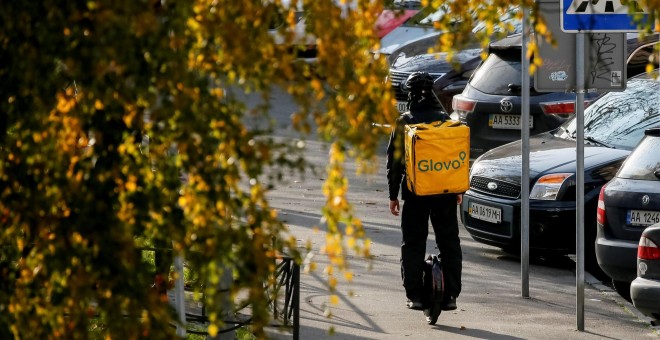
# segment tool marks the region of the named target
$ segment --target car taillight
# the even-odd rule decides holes
[[[474,101],[462,99],[455,97],[454,97],[452,101],[452,107],[454,111],[472,112],[476,106],[476,102]]]
[[[606,186],[607,185],[603,185],[600,192],[598,200],[597,211],[597,224],[601,227],[602,227],[606,224],[607,218],[606,220],[606,215],[604,197],[604,193]]]
[[[656,260],[660,259],[660,248],[651,240],[643,235],[642,235],[639,242],[638,249],[638,255],[637,255],[639,259],[648,260]]]
[[[539,104],[544,114],[549,114],[564,115],[575,114],[575,101],[566,101],[564,102],[547,102]],[[584,101],[585,108],[589,106],[590,101]]]
[[[474,101],[462,99],[453,96],[452,103],[452,108],[454,112],[458,115],[458,119],[462,122],[466,123],[467,115],[470,113],[472,113],[477,103]]]

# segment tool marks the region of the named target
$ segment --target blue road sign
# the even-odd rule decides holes
[[[634,19],[639,16],[645,24],[649,19],[648,11],[642,8],[639,2],[634,0],[623,1],[625,5],[619,0],[561,0],[561,30],[568,33],[589,32],[632,32],[640,30]]]

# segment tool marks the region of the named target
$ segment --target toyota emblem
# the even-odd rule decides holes
[[[647,205],[650,203],[650,197],[648,195],[644,195],[642,198],[642,204],[646,206]]]
[[[503,99],[500,101],[500,105],[501,111],[507,113],[511,111],[513,107],[513,105],[511,101],[507,99]]]
[[[487,188],[492,191],[496,190],[498,187],[497,183],[493,182],[489,182],[487,185]]]

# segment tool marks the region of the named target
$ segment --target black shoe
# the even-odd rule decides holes
[[[441,307],[443,311],[457,310],[456,298],[452,296],[448,296],[442,303]]]
[[[414,310],[423,310],[423,306],[422,302],[418,301],[416,301],[408,300],[406,304],[407,308]]]

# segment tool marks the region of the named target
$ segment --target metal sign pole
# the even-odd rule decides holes
[[[585,41],[584,33],[576,33],[576,99],[575,106],[577,127],[576,152],[576,163],[577,167],[576,172],[577,197],[576,202],[576,255],[577,259],[576,270],[576,322],[578,331],[584,331],[584,224],[584,104],[585,82],[585,72],[584,68],[585,58]]]
[[[522,58],[522,78],[521,83],[522,91],[521,114],[521,147],[522,165],[521,188],[521,219],[520,221],[521,233],[521,293],[523,298],[529,298],[529,202],[529,197],[530,175],[529,162],[530,144],[529,140],[530,132],[529,127],[530,115],[529,104],[530,88],[529,59],[527,56],[527,46],[530,36],[530,29],[528,21],[529,9],[524,7],[523,10],[523,34],[521,58]]]
[[[183,271],[183,259],[181,255],[177,255],[174,259],[174,264],[175,270],[177,277],[175,281],[175,308],[179,321],[176,327],[176,332],[177,336],[182,337],[186,337],[185,296],[184,288]]]

